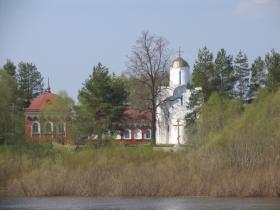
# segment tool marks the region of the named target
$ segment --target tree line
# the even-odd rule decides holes
[[[250,66],[246,54],[240,50],[234,59],[233,56],[226,53],[225,49],[221,49],[218,51],[215,59],[212,53],[205,47],[200,49],[198,53],[198,57],[194,65],[192,77],[192,85],[196,87],[202,87],[204,101],[207,101],[212,92],[216,92],[244,101],[250,101],[256,97],[256,93],[259,88],[265,87],[274,92],[279,86],[280,60],[280,54],[273,50],[265,56],[264,60],[260,56],[256,58]]]

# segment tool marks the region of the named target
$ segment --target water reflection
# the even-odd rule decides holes
[[[280,210],[280,199],[274,198],[205,198],[201,197],[173,198],[112,198],[104,197],[96,198],[74,197],[53,197],[49,198],[0,198],[0,209],[10,210],[12,209],[16,210],[20,209],[33,210],[37,209],[44,210],[56,209],[63,210],[80,210],[84,209],[88,210],[101,209],[141,209],[146,210],[150,209],[175,210]]]

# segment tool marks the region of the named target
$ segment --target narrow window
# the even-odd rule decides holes
[[[121,131],[120,130],[116,130],[115,133],[115,138],[116,140],[120,140],[121,138]]]
[[[33,122],[32,127],[32,133],[34,134],[38,134],[40,129],[39,128],[39,122]]]
[[[151,139],[151,129],[147,129],[145,133],[145,139]]]
[[[142,139],[142,131],[140,129],[136,129],[134,133],[134,139],[138,139],[138,140]]]
[[[181,69],[179,72],[179,83],[181,86]]]
[[[53,131],[53,127],[51,122],[47,122],[46,125],[45,129],[46,133],[52,133]]]
[[[131,139],[131,132],[128,128],[126,131],[125,129],[124,135],[124,139]]]
[[[65,132],[65,128],[64,123],[63,124],[62,122],[58,124],[58,133],[63,134]]]

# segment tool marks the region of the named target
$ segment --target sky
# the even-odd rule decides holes
[[[172,58],[176,58],[176,52],[179,47],[185,52],[181,56],[193,67],[199,48],[206,46],[215,54],[221,48],[225,48],[227,52],[236,55],[240,49],[247,54],[250,63],[258,56],[263,56],[273,49],[280,52],[280,0],[136,0],[0,0],[0,66],[4,65],[7,59],[12,60],[16,65],[21,61],[35,64],[47,83],[47,79],[49,76],[52,92],[66,91],[75,101],[82,85],[92,72],[93,66],[100,62],[118,75],[126,70],[126,66],[132,47],[143,31],[148,31],[153,34],[163,37],[168,40],[170,48],[174,53]]]

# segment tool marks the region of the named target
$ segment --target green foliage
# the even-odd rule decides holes
[[[15,102],[15,96],[17,92],[17,86],[15,78],[11,76],[4,70],[0,70],[0,143],[13,143],[18,139],[22,139],[22,136],[24,132],[24,123],[23,125],[24,119],[22,112],[18,112]]]
[[[73,110],[74,106],[74,102],[68,95],[65,91],[60,91],[54,99],[49,103],[47,107],[44,108],[40,114],[41,116],[39,117],[44,118],[49,118],[65,119],[70,116],[72,115]]]
[[[257,91],[260,87],[264,87],[266,81],[265,64],[265,63],[260,56],[253,62],[251,69],[252,72],[250,84],[250,88],[249,97],[255,97]]]
[[[236,86],[236,92],[235,94],[238,99],[245,100],[247,99],[247,95],[249,91],[250,85],[249,81],[250,71],[247,56],[241,51],[239,51],[234,61],[234,66],[235,76],[237,81]]]
[[[191,143],[197,146],[199,146],[207,143],[229,123],[238,120],[241,114],[242,110],[242,105],[238,100],[231,99],[227,96],[217,93],[213,93],[207,102],[202,106],[200,111],[199,116],[195,123],[188,128],[188,139],[190,139]]]
[[[215,61],[214,80],[215,88],[213,88],[221,94],[232,95],[235,79],[233,67],[232,63],[233,59],[231,55],[227,55],[225,50],[221,49],[217,54]]]
[[[192,76],[193,85],[196,87],[202,87],[202,92],[204,96],[204,101],[207,101],[213,90],[215,82],[214,71],[213,55],[205,46],[203,49],[199,49],[198,56],[197,60],[195,62],[193,71]]]
[[[14,63],[10,60],[8,59],[6,62],[6,63],[3,67],[4,70],[11,76],[15,78],[16,78],[16,67]]]
[[[21,101],[21,105],[25,108],[29,106],[31,100],[43,92],[44,87],[43,78],[35,65],[31,63],[28,63],[20,62],[18,66],[18,85],[20,96]]]
[[[231,142],[229,143],[238,142],[254,142],[261,145],[270,145],[275,143],[279,141],[280,133],[279,129],[280,123],[279,117],[280,107],[280,90],[274,93],[270,93],[265,90],[261,90],[257,95],[257,99],[251,104],[247,106],[239,121],[234,123],[228,124],[225,129],[225,132],[219,137],[217,141],[224,142]]]
[[[265,62],[267,67],[268,73],[267,86],[269,90],[273,92],[277,90],[277,89],[280,85],[280,53],[278,53],[273,50],[272,49],[271,53],[268,53],[265,58]]]
[[[124,80],[120,77],[113,75],[109,75],[108,69],[99,62],[98,65],[94,67],[89,79],[86,80],[83,87],[79,93],[79,99],[80,105],[76,107],[76,117],[75,121],[78,127],[84,127],[83,131],[87,133],[81,134],[83,139],[87,134],[96,133],[101,140],[101,135],[108,132],[111,127],[112,122],[116,119],[126,106],[128,94]]]

